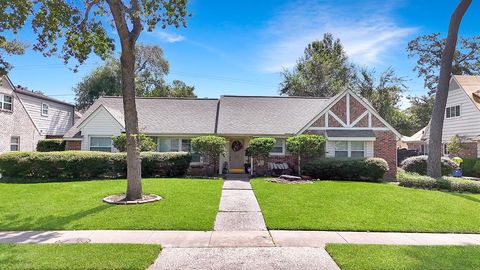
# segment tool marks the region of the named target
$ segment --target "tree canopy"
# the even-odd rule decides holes
[[[407,48],[408,56],[411,58],[417,58],[417,64],[413,70],[417,72],[418,76],[424,78],[424,86],[430,90],[430,94],[436,91],[439,79],[439,73],[441,62],[442,53],[445,47],[446,39],[441,37],[441,33],[433,33],[417,37],[409,42]],[[452,75],[480,75],[480,36],[474,36],[472,37],[460,37],[459,44],[455,51],[452,66]]]

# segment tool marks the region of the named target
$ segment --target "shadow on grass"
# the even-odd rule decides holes
[[[478,203],[480,203],[480,199],[479,199],[468,194],[456,193],[449,193],[450,195],[462,198],[468,200]]]
[[[5,222],[0,223],[0,230],[33,230],[37,229],[48,230],[56,230],[65,229],[65,226],[71,223],[79,220],[90,215],[100,212],[112,207],[115,207],[115,205],[103,204],[96,207],[90,209],[77,212],[70,215],[64,216],[58,216],[52,215],[44,216],[37,218],[33,212],[31,217],[21,218],[16,214],[12,214],[4,216]],[[0,236],[1,239],[1,233]]]

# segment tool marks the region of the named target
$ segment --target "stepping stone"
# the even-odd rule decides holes
[[[214,231],[266,231],[267,229],[261,212],[218,212],[215,223],[214,227]]]
[[[278,247],[268,248],[262,248],[167,248],[162,251],[160,256],[150,270],[177,269],[189,270],[198,269],[212,270],[223,269],[237,270],[246,269],[279,270],[287,269],[292,270],[308,269],[333,270],[341,270],[323,248],[282,248]]]
[[[225,180],[224,182],[223,189],[244,190],[252,190],[252,188],[248,180]]]
[[[223,190],[219,207],[219,211],[224,211],[222,212],[229,211],[237,212],[252,211],[256,211],[260,212],[261,211],[255,196],[252,190]]]
[[[235,231],[237,232],[229,231],[213,231],[211,237],[209,246],[212,247],[273,247],[274,245],[272,240],[268,231]]]

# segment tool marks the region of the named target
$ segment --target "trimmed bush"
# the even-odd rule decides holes
[[[416,173],[422,175],[427,175],[427,162],[428,156],[423,155],[421,156],[417,156],[408,158],[404,160],[401,164],[401,168],[407,172],[411,172]],[[447,175],[451,174],[454,170],[458,168],[458,165],[449,158],[447,157],[441,157],[441,167],[442,175]]]
[[[156,142],[150,137],[142,133],[140,134],[139,135],[139,143],[140,151],[143,152],[155,151],[157,147]],[[127,152],[126,147],[127,141],[125,132],[117,136],[112,136],[112,141],[113,145],[118,151],[123,152]]]
[[[480,159],[474,158],[464,158],[461,166],[463,175],[466,176],[476,177],[480,177]]]
[[[36,151],[43,152],[63,151],[65,151],[65,147],[66,143],[63,139],[47,139],[43,140],[39,140],[36,147]]]
[[[381,180],[389,169],[387,162],[383,159],[379,158],[361,158],[357,159],[349,158],[327,158],[325,159],[317,160],[309,163],[303,166],[303,173],[314,178],[325,180],[347,180],[360,181],[364,180],[375,181]]]
[[[38,181],[42,182],[57,181],[90,179],[113,178],[121,178],[126,176],[127,169],[126,160],[126,153],[111,153],[87,151],[66,151],[62,152],[52,152],[48,153],[38,152],[10,152],[0,155],[0,171],[5,177],[15,179],[12,181]],[[163,153],[148,152],[141,153],[142,163],[142,177],[169,176],[179,176],[185,174],[191,160],[191,154],[182,152]]]
[[[428,189],[435,189],[446,190],[454,192],[461,192],[480,193],[480,182],[476,181],[458,178],[452,177],[444,177],[437,179],[432,178],[428,176],[425,176],[414,173],[402,172],[397,173],[397,177],[400,186],[415,188]]]

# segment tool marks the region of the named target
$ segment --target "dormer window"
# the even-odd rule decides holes
[[[458,105],[456,106],[447,107],[446,110],[446,118],[450,118],[459,117],[461,114],[461,110],[460,105]]]
[[[12,96],[1,94],[0,95],[0,108],[1,110],[12,111],[13,107],[13,100]]]
[[[49,111],[49,107],[48,104],[44,103],[42,103],[41,111],[41,115],[44,116],[48,116]]]

